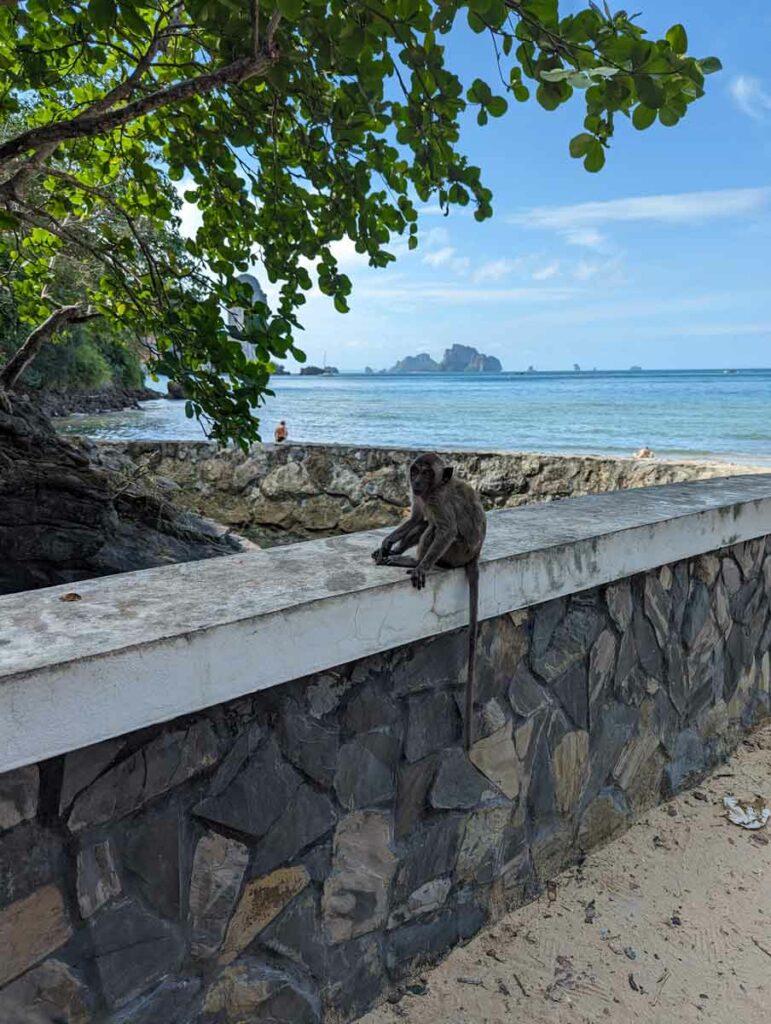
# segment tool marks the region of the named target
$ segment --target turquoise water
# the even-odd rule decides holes
[[[469,377],[464,375],[375,377],[356,374],[312,378],[295,376],[274,379],[275,394],[261,412],[263,437],[270,440],[278,419],[286,419],[291,440],[446,448],[520,450],[569,453],[628,454],[646,444],[659,456],[734,459],[764,463],[771,461],[771,370],[745,370],[730,374],[719,371],[673,371],[507,374]],[[201,427],[185,418],[183,403],[161,400],[145,403],[144,409],[99,416],[74,416],[60,422],[61,429],[101,439],[201,439]]]

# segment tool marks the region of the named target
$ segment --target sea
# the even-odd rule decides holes
[[[262,438],[270,441],[277,421],[286,420],[291,441],[449,449],[522,451],[626,456],[646,445],[659,457],[730,461],[760,465],[771,464],[771,369],[750,370],[618,371],[507,373],[491,375],[367,375],[355,373],[315,377],[285,376],[272,378],[273,395],[259,411]],[[203,439],[202,426],[185,417],[184,402],[161,399],[144,402],[142,409],[98,415],[76,415],[57,421],[60,430],[99,439]],[[164,381],[148,384],[165,391]]]

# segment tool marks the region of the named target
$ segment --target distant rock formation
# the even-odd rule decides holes
[[[325,376],[338,375],[339,371],[336,367],[328,366],[322,368],[314,365],[300,368],[300,376],[318,376],[323,375]]]
[[[473,347],[456,344],[445,351],[442,361],[438,363],[427,353],[406,357],[395,364],[388,372],[393,373],[462,373],[471,372],[498,373],[502,372],[501,362],[495,357],[484,355]]]
[[[274,364],[274,367],[272,371],[272,376],[277,376],[290,375],[290,371],[287,370],[283,364]]]

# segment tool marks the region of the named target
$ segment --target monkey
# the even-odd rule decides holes
[[[469,586],[469,630],[464,741],[467,752],[473,744],[473,723],[478,617],[479,556],[486,534],[486,516],[478,495],[470,485],[454,476],[453,467],[446,464],[437,453],[425,453],[416,457],[409,467],[409,480],[412,498],[411,513],[408,519],[388,536],[371,555],[376,564],[407,568],[414,588],[423,589],[427,573],[436,565],[443,568],[465,567]],[[402,554],[417,544],[417,558]]]

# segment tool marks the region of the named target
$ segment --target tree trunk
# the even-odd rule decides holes
[[[86,445],[58,436],[50,423],[24,396],[9,395],[9,412],[0,405],[0,594],[72,582],[99,576],[233,553],[243,549],[237,539],[210,530],[206,521],[176,511],[167,501],[128,485],[95,462]]]

